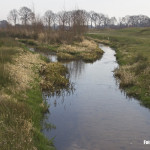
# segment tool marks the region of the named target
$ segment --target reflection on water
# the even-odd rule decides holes
[[[64,64],[68,69],[71,76],[74,76],[75,79],[79,77],[80,77],[81,73],[84,71],[85,67],[85,63],[82,61],[73,61],[69,63],[66,63]]]
[[[65,99],[65,97],[67,97],[73,95],[75,91],[74,84],[75,83],[70,83],[70,85],[66,88],[62,89],[61,91],[53,92],[47,91],[43,91],[43,98],[46,102],[50,99],[54,100],[53,101],[51,104],[53,103],[56,108],[58,100],[59,99],[61,99],[61,104],[63,104]]]
[[[46,114],[44,122],[49,123],[53,123],[56,127],[56,129],[48,130],[44,129],[43,132],[49,140],[55,136],[54,144],[58,150],[131,150],[147,150],[150,148],[149,145],[143,145],[143,140],[150,140],[150,113],[148,109],[139,105],[139,102],[135,99],[126,97],[120,90],[118,84],[116,84],[116,80],[113,75],[113,71],[118,65],[116,62],[115,53],[112,49],[106,46],[100,45],[100,46],[105,52],[101,60],[99,60],[92,64],[81,62],[83,61],[66,63],[65,64],[68,68],[70,72],[70,81],[74,83],[75,91],[71,94],[66,94],[65,92],[61,95],[54,95],[50,97],[46,95],[47,103],[50,104],[50,114]]]
[[[55,55],[51,55],[47,54],[48,59],[49,57],[50,62],[57,62],[57,56]]]

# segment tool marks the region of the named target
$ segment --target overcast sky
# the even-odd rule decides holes
[[[32,8],[33,8],[34,5],[35,12],[40,14],[43,15],[46,10],[51,10],[55,12],[56,12],[66,9],[64,10],[80,9],[84,9],[88,11],[93,10],[97,12],[107,14],[111,17],[111,16],[122,17],[126,15],[136,15],[141,14],[148,15],[150,18],[150,0],[1,0],[0,5],[0,20],[7,19],[7,16],[10,10],[15,9],[13,8],[18,9],[23,6],[26,6]]]

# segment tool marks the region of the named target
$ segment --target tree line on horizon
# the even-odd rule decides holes
[[[79,10],[65,11],[61,11],[57,13],[55,13],[51,10],[47,10],[43,15],[37,14],[31,9],[27,7],[23,6],[19,10],[13,9],[9,12],[6,22],[5,19],[2,23],[7,25],[4,25],[1,28],[1,21],[0,24],[0,32],[3,33],[8,36],[23,39],[29,38],[30,39],[34,39],[44,43],[71,43],[74,41],[82,41],[82,37],[88,30],[89,29],[97,29],[112,28],[116,29],[130,27],[150,27],[150,18],[147,16],[142,15],[132,16],[127,16],[123,17],[118,20],[114,17],[109,18],[108,15],[103,14],[92,11],[88,12],[87,11],[78,9]]]
[[[147,16],[143,15],[139,15],[127,16],[123,17],[118,20],[114,17],[109,18],[108,15],[106,15],[102,13],[98,13],[94,11],[87,12],[86,10],[79,10],[65,11],[61,11],[57,13],[55,13],[51,10],[47,10],[44,14],[45,15],[41,16],[37,14],[35,14],[33,10],[29,8],[24,6],[19,9],[20,10],[13,9],[9,12],[8,17],[7,19],[9,23],[15,26],[21,24],[26,26],[35,24],[48,27],[50,29],[57,29],[58,27],[65,28],[70,28],[75,25],[79,24],[83,26],[85,26],[89,28],[98,28],[96,29],[105,28],[115,28],[134,27],[149,27],[150,25],[150,18]]]

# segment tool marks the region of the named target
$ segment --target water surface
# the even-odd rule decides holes
[[[47,97],[47,101],[50,105],[50,113],[45,115],[47,118],[43,121],[49,123],[53,123],[56,127],[56,129],[48,130],[44,129],[43,132],[49,140],[55,136],[54,144],[58,150],[146,150],[150,149],[150,145],[144,145],[142,140],[150,140],[150,110],[140,105],[138,101],[132,98],[128,98],[119,88],[113,75],[113,71],[118,65],[116,61],[115,55],[115,51],[109,47],[102,45],[100,45],[104,52],[105,52],[101,60],[99,60],[92,64],[81,62],[83,61],[75,61],[65,64],[68,68],[70,72],[70,77],[71,81],[75,83],[75,90],[73,94],[64,95],[60,96]]]

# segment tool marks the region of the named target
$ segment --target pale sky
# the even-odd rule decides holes
[[[0,20],[7,19],[8,14],[10,10],[14,9],[14,8],[18,10],[20,7],[25,6],[30,7],[28,8],[33,8],[34,5],[35,12],[41,15],[42,16],[46,10],[51,10],[55,12],[57,12],[62,10],[66,10],[80,9],[84,9],[88,11],[90,11],[92,10],[99,13],[103,13],[106,14],[111,17],[114,16],[118,18],[118,17],[122,17],[126,15],[137,15],[141,14],[146,15],[150,17],[150,0],[1,0],[0,5]]]

